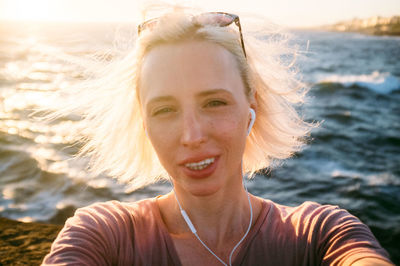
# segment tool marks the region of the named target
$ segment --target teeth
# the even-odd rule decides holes
[[[202,161],[194,163],[189,163],[185,164],[185,166],[193,170],[201,170],[205,168],[209,165],[214,162],[215,158],[209,158]]]

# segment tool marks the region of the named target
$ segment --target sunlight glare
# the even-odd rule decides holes
[[[55,7],[54,4],[55,1],[47,0],[38,0],[34,1],[30,0],[14,0],[12,1],[6,1],[3,4],[3,11],[7,16],[9,18],[15,20],[27,20],[46,21],[50,19]]]

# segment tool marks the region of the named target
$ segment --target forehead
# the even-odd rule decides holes
[[[144,58],[140,79],[140,97],[143,104],[151,98],[161,95],[188,92],[197,92],[201,90],[220,88],[229,90],[233,93],[244,93],[243,84],[235,58],[228,50],[216,44],[205,41],[189,41],[180,43],[160,45],[152,49]]]

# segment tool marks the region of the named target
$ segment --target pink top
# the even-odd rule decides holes
[[[346,211],[335,206],[322,205],[312,202],[306,202],[297,207],[290,207],[277,204],[266,199],[262,205],[262,209],[259,216],[237,254],[232,265],[349,265],[360,258],[367,257],[379,258],[389,261],[387,252],[381,247],[367,226]],[[180,261],[171,238],[163,221],[155,198],[132,203],[124,203],[116,201],[95,204],[84,208],[78,209],[73,217],[68,219],[64,227],[51,247],[51,252],[44,258],[43,265],[181,265]]]

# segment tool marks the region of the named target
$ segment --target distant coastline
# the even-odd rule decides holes
[[[319,28],[330,31],[347,32],[356,32],[365,34],[383,36],[381,35],[400,36],[400,16],[385,17],[376,16],[372,17],[363,19],[355,18],[351,20],[338,22],[332,25],[326,25]]]

